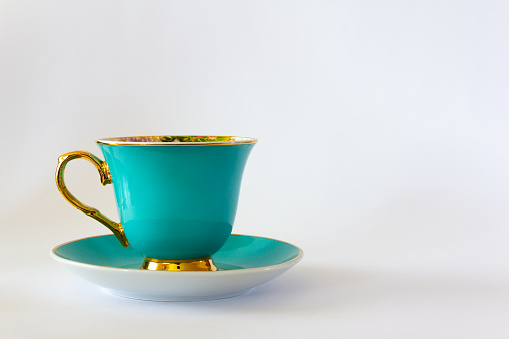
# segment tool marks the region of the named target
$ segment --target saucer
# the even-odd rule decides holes
[[[50,253],[53,258],[75,274],[101,287],[111,294],[128,298],[157,301],[200,301],[227,298],[243,294],[256,287],[273,279],[287,271],[302,259],[303,253],[301,249],[289,243],[267,238],[244,235],[231,235],[225,245],[212,257],[219,271],[153,271],[140,269],[145,258],[133,251],[130,247],[124,248],[113,234],[86,238],[69,242],[56,247]]]

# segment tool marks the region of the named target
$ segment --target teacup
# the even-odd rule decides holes
[[[242,177],[247,159],[257,139],[246,137],[216,136],[156,136],[105,138],[96,141],[104,156],[105,162],[90,153],[82,151],[70,152],[59,157],[56,178],[58,188],[66,200],[90,217],[100,222],[112,231],[123,246],[128,246],[146,258],[142,268],[153,270],[216,270],[211,258],[226,242],[231,233],[236,213]],[[120,223],[112,221],[95,208],[83,204],[70,193],[64,182],[64,172],[67,162],[78,158],[83,158],[93,163],[99,172],[102,184],[113,184]]]

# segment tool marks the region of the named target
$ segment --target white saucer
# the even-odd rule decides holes
[[[227,298],[243,294],[256,287],[273,279],[287,271],[302,259],[303,253],[301,249],[288,243],[267,238],[243,235],[232,235],[222,249],[212,257],[219,271],[193,272],[152,271],[139,269],[145,259],[129,247],[123,248],[114,235],[92,237],[73,241],[58,246],[50,252],[54,259],[79,276],[102,287],[111,294],[128,298],[158,301],[200,301]]]

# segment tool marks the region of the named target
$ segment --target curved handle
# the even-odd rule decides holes
[[[92,154],[84,151],[74,151],[60,156],[56,172],[56,181],[58,189],[67,201],[72,205],[83,212],[88,216],[98,221],[111,230],[125,248],[129,243],[124,233],[122,225],[114,222],[105,216],[97,209],[84,204],[74,197],[67,188],[64,181],[64,171],[68,162],[75,159],[83,158],[91,162],[97,169],[99,171],[101,182],[104,185],[112,183],[110,172],[106,162],[101,160]]]

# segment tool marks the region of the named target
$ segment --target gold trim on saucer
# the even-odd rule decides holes
[[[217,268],[210,257],[206,258],[193,259],[179,260],[162,260],[158,259],[146,258],[143,264],[140,268],[143,269],[157,271],[217,271]]]

